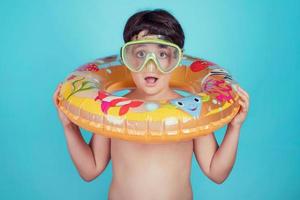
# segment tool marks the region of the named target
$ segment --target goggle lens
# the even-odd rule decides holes
[[[159,66],[157,66],[161,71],[166,73],[171,71],[178,65],[181,58],[180,49],[174,46],[166,45],[168,44],[152,43],[137,43],[133,44],[129,44],[124,46],[123,48],[124,48],[122,52],[124,54],[123,58],[128,68],[132,70],[133,71],[138,71],[142,70],[141,68],[145,66],[147,61],[148,62],[151,58],[155,63]]]

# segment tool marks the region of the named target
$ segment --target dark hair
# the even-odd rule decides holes
[[[154,10],[146,10],[138,12],[131,16],[128,20],[125,26],[123,34],[124,41],[127,42],[131,40],[133,36],[138,35],[141,31],[146,30],[148,35],[154,34],[157,35],[161,35],[165,36],[167,40],[176,44],[183,49],[185,36],[181,26],[174,16],[168,12],[164,10],[160,9],[156,9]]]

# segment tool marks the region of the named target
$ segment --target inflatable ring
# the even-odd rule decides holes
[[[70,120],[81,127],[94,133],[103,135],[107,137],[149,143],[189,140],[198,136],[208,134],[230,122],[239,110],[238,95],[236,88],[237,84],[226,70],[211,62],[202,59],[184,55],[180,65],[172,72],[172,76],[170,84],[171,88],[183,97],[177,99],[156,101],[146,101],[139,99],[130,99],[117,94],[131,89],[135,87],[129,71],[121,62],[119,56],[112,56],[96,60],[88,63],[80,67],[74,71],[67,77],[63,83],[58,97],[59,101],[59,107],[67,116]]]

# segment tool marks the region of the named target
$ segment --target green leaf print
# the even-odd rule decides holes
[[[79,92],[92,89],[97,88],[94,82],[88,81],[83,79],[85,79],[84,77],[80,79],[78,79],[72,82],[72,91],[67,98],[67,100],[73,95]]]

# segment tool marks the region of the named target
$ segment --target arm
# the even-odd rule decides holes
[[[64,129],[67,142],[68,149],[72,159],[81,177],[86,181],[91,181],[101,174],[103,172],[110,160],[110,139],[102,136],[94,134],[91,139],[89,145],[85,142],[80,132],[80,130],[77,125],[72,124],[64,126]]]
[[[91,139],[89,145],[85,142],[81,134],[79,127],[70,121],[57,107],[58,103],[57,96],[61,85],[59,85],[54,94],[53,99],[55,105],[57,109],[59,117],[63,126],[69,152],[74,163],[81,177],[86,181],[90,181],[92,180],[102,173],[102,172],[106,167],[109,162],[110,158],[110,139],[94,134]]]
[[[194,153],[199,165],[203,171],[205,175],[213,181],[219,184],[223,182],[229,175],[232,168],[234,164],[236,157],[237,148],[240,129],[237,127],[233,127],[229,125],[226,132],[225,136],[219,148],[217,142],[213,133],[208,135],[199,137],[194,140]]]
[[[227,127],[226,133],[221,145],[219,147],[214,135],[215,134],[211,134],[194,139],[194,152],[199,165],[203,171],[206,176],[215,182],[219,184],[223,182],[229,175],[233,167],[236,157],[239,136],[241,127],[246,117],[248,111],[249,103],[249,97],[247,93],[243,90],[240,87],[238,91],[241,98],[239,102],[241,106],[239,113],[234,117]]]

